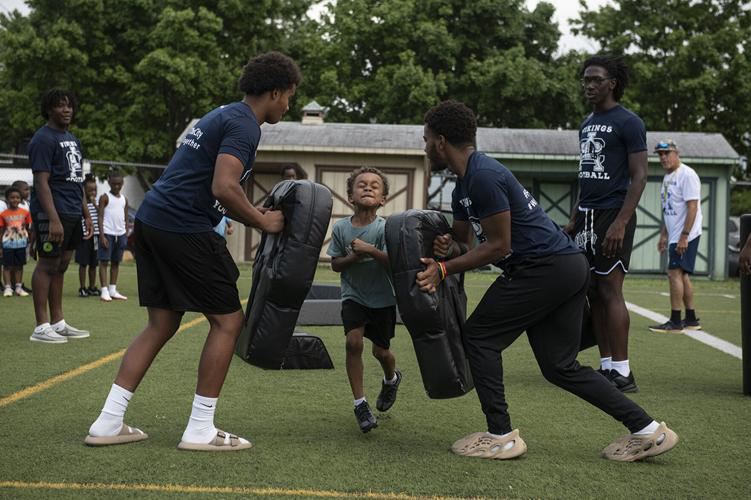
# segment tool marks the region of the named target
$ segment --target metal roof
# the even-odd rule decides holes
[[[423,125],[412,125],[326,123],[315,125],[305,125],[298,122],[281,122],[274,125],[264,124],[259,151],[301,151],[423,155]],[[578,130],[569,130],[487,128],[479,128],[477,135],[478,149],[494,156],[529,158],[568,159],[579,157]],[[659,140],[672,139],[678,145],[682,158],[703,160],[710,162],[736,163],[740,156],[720,133],[676,132],[648,132],[647,139],[650,155],[657,157],[650,151]]]

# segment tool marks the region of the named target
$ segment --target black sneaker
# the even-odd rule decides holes
[[[614,369],[610,371],[609,379],[615,386],[619,390],[624,393],[634,393],[639,392],[639,390],[635,383],[633,371],[631,371],[628,377],[622,375],[616,370]]]
[[[79,297],[88,297],[89,295],[89,291],[85,288],[79,288],[78,293]]]
[[[87,289],[89,296],[99,296],[100,294],[100,289],[95,286],[91,287],[90,287]]]
[[[354,408],[354,412],[359,424],[360,429],[363,433],[367,433],[372,429],[377,427],[377,422],[376,418],[372,413],[368,404],[366,400],[358,405]]]
[[[612,370],[599,368],[595,371],[607,379],[610,380],[610,373],[611,371]]]
[[[378,411],[384,412],[388,410],[392,407],[396,400],[398,388],[402,379],[401,371],[395,369],[395,372],[397,379],[395,383],[389,384],[382,380],[382,388],[377,399],[376,407]]]
[[[685,320],[682,322],[685,329],[692,330],[701,330],[702,328],[700,324],[698,317],[697,319],[693,320],[694,321]]]
[[[680,323],[675,323],[670,320],[662,324],[650,326],[648,328],[650,331],[658,333],[669,333],[678,334],[683,333],[683,325]]]

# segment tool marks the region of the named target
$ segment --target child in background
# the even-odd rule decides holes
[[[30,188],[29,184],[25,181],[21,180],[17,180],[12,183],[11,187],[18,189],[21,194],[21,202],[19,203],[19,207],[29,211]]]
[[[354,412],[361,431],[365,433],[376,427],[377,422],[365,397],[363,382],[363,336],[373,343],[372,354],[380,363],[384,373],[381,390],[375,407],[380,411],[387,411],[394,404],[402,375],[395,367],[395,358],[390,349],[390,340],[394,335],[396,316],[395,300],[389,276],[388,256],[385,252],[385,219],[376,214],[377,210],[385,204],[389,186],[384,174],[376,168],[364,167],[354,171],[347,180],[347,193],[354,210],[354,216],[336,221],[332,231],[332,239],[327,252],[332,258],[332,270],[341,273],[342,318],[346,339],[346,368],[354,399]]]
[[[108,177],[108,182],[110,186],[110,192],[102,195],[99,199],[98,213],[100,222],[98,258],[100,263],[99,270],[101,286],[100,300],[108,302],[114,300],[127,300],[127,297],[119,293],[116,288],[119,271],[119,265],[127,244],[127,219],[128,205],[126,197],[120,194],[124,181],[123,176],[120,172],[112,171]],[[108,276],[108,270],[109,264],[111,268]]]
[[[4,285],[3,297],[9,297],[13,295],[12,283],[15,283],[15,294],[19,296],[28,296],[27,292],[22,288],[23,268],[26,262],[26,250],[28,242],[28,228],[31,223],[31,217],[29,211],[19,207],[22,199],[20,190],[12,187],[6,190],[5,197],[7,201],[8,207],[0,213],[0,238],[2,242],[2,253]]]
[[[0,285],[2,285],[3,290],[5,285],[2,261],[2,258],[0,258]],[[1,213],[7,209],[7,205],[5,201],[4,200],[0,200],[0,213]],[[0,244],[0,248],[1,250],[1,246]]]
[[[92,237],[88,239],[82,239],[78,244],[75,255],[75,260],[79,265],[79,279],[80,287],[78,292],[80,297],[99,296],[100,291],[96,286],[96,275],[98,264],[98,257],[97,259],[99,233],[98,212],[96,201],[97,187],[96,180],[93,175],[87,174],[84,181],[84,191],[87,203],[87,208],[91,217],[93,232]],[[89,288],[86,287],[86,279],[88,273]],[[85,234],[85,224],[84,226],[84,236]]]
[[[226,239],[226,236],[232,235],[234,231],[234,228],[231,221],[228,217],[224,216],[218,224],[214,227],[214,231],[221,236]]]
[[[18,189],[21,194],[21,200],[19,207],[24,209],[30,212],[29,203],[31,190],[29,184],[25,181],[21,180],[17,180],[12,183],[11,187]],[[28,227],[29,236],[26,253],[27,257],[29,257],[34,244],[34,238],[33,223]],[[33,291],[25,285],[22,280],[21,286],[24,291],[30,294]]]

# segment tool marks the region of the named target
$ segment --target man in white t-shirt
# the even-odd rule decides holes
[[[676,144],[671,140],[658,142],[654,151],[659,155],[661,164],[665,171],[661,193],[663,220],[658,247],[660,254],[668,250],[668,276],[670,285],[671,319],[662,325],[649,326],[650,331],[662,333],[682,333],[685,329],[700,330],[701,326],[696,316],[693,298],[693,290],[690,277],[694,270],[702,228],[701,195],[701,181],[693,169],[681,162]],[[681,305],[686,309],[685,319],[681,319]]]

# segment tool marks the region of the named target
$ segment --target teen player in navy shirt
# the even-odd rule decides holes
[[[618,103],[628,82],[626,66],[620,57],[595,56],[584,62],[582,74],[582,83],[585,95],[593,110],[580,127],[579,199],[566,230],[585,251],[589,261],[592,279],[589,297],[591,306],[593,330],[598,343],[601,359],[600,372],[623,392],[638,392],[634,377],[630,367],[628,352],[628,339],[630,320],[622,290],[625,275],[628,271],[636,224],[636,209],[645,186],[647,177],[647,150],[645,125],[639,117]]]
[[[509,170],[495,160],[475,151],[476,120],[472,111],[460,102],[446,101],[427,111],[424,128],[425,150],[433,170],[449,169],[458,176],[452,202],[454,221],[451,234],[436,236],[433,247],[435,255],[448,258],[440,262],[427,258],[421,259],[427,268],[416,276],[422,291],[434,292],[446,276],[494,263],[503,269],[503,274],[491,285],[463,327],[464,343],[477,393],[487,420],[488,432],[473,433],[455,442],[451,450],[458,455],[500,459],[514,458],[526,452],[527,447],[517,430],[512,430],[504,392],[502,352],[525,331],[543,375],[549,381],[589,402],[623,423],[632,433],[615,441],[603,450],[603,455],[611,460],[632,461],[666,452],[677,443],[677,435],[663,423],[659,424],[642,409],[591,368],[580,366],[576,359],[580,347],[583,309],[589,278],[589,266],[584,255],[564,232],[548,217],[528,191],[524,189]],[[471,247],[475,236],[480,245]]]
[[[134,231],[140,305],[148,309],[148,325],[128,348],[99,418],[91,426],[85,442],[90,445],[108,445],[138,441],[148,438],[143,431],[124,424],[123,419],[130,399],[158,352],[176,332],[186,310],[204,313],[210,327],[198,369],[198,381],[190,418],[178,449],[204,451],[231,451],[251,448],[251,442],[215,428],[214,420],[216,405],[244,319],[236,285],[239,274],[223,238],[212,229],[228,213],[236,220],[270,233],[281,232],[284,223],[281,211],[259,211],[249,201],[241,185],[251,171],[261,134],[260,124],[280,122],[301,79],[297,65],[287,56],[274,52],[252,58],[244,68],[238,87],[245,95],[242,101],[215,109],[203,117],[184,139],[161,178],[147,194],[136,216]]]
[[[64,276],[78,242],[92,237],[92,224],[83,193],[83,152],[79,140],[68,130],[77,109],[76,99],[71,92],[53,88],[42,97],[41,114],[48,122],[35,133],[29,145],[29,160],[34,179],[34,187],[30,207],[36,239],[35,250],[39,260],[32,276],[32,283],[36,326],[30,338],[31,341],[52,344],[66,343],[69,338],[79,339],[89,337],[89,332],[75,328],[65,322],[63,315],[62,300]],[[81,221],[83,216],[86,233],[84,237]]]

